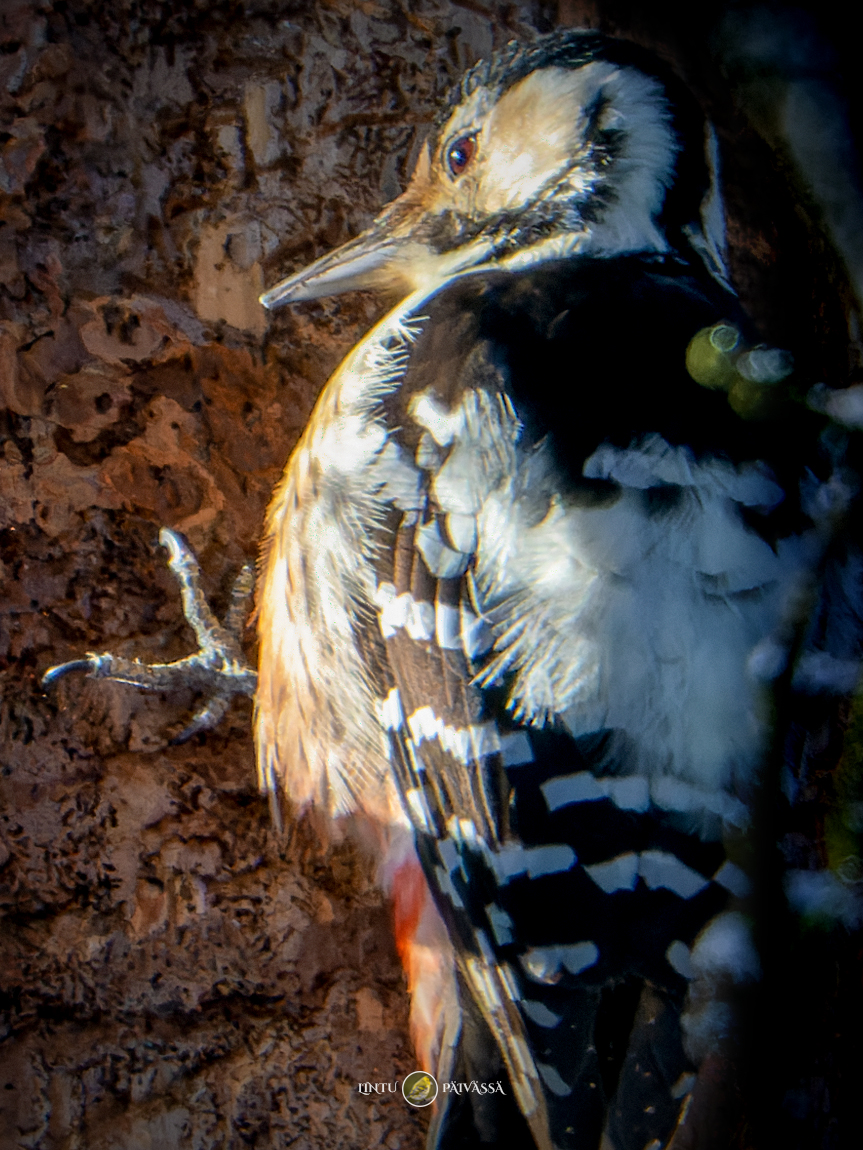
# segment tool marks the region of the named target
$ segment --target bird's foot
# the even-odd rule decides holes
[[[81,671],[93,678],[105,678],[149,690],[161,690],[185,686],[205,692],[205,701],[182,732],[173,739],[174,743],[184,742],[196,733],[214,728],[225,714],[233,697],[239,695],[254,696],[257,676],[243,655],[240,641],[254,584],[252,565],[245,565],[235,581],[228,610],[221,624],[213,614],[200,585],[200,569],[194,554],[180,537],[167,528],[161,528],[159,541],[169,552],[168,566],[180,583],[185,616],[195,632],[198,643],[198,653],[171,663],[148,664],[107,653],[88,653],[85,657],[50,668],[42,678],[42,686],[49,687],[66,674]]]

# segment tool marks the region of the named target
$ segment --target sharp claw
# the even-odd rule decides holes
[[[41,678],[41,687],[46,688],[51,687],[61,678],[71,673],[78,672],[91,672],[97,668],[93,658],[88,658],[73,660],[48,668]]]
[[[161,527],[159,534],[159,542],[169,553],[169,565],[171,566],[175,563],[180,561],[183,556],[186,549],[183,542],[179,536],[170,529],[166,527]]]

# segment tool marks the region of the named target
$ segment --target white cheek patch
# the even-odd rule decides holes
[[[615,71],[612,65],[597,62],[576,70],[552,67],[536,71],[514,86],[498,101],[479,140],[477,201],[481,210],[490,214],[523,206],[533,200],[549,181],[566,170],[581,146],[584,124],[583,109],[590,104],[603,81]]]

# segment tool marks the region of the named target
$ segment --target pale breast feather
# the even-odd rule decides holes
[[[375,601],[378,580],[375,566],[402,514],[420,505],[420,473],[391,436],[381,410],[381,398],[399,385],[415,330],[408,321],[417,301],[412,296],[377,325],[347,357],[324,390],[271,503],[263,542],[264,580],[259,595],[260,669],[256,702],[256,737],[262,786],[272,791],[278,782],[300,810],[313,803],[334,816],[364,809],[386,825],[399,818],[400,804],[394,792],[385,737],[376,718],[376,706],[393,685],[384,654]]]

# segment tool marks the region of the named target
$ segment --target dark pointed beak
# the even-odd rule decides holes
[[[348,291],[383,287],[388,283],[387,269],[401,246],[377,220],[371,227],[349,242],[323,256],[305,268],[284,279],[259,297],[263,306],[270,310],[288,303],[307,301]]]

